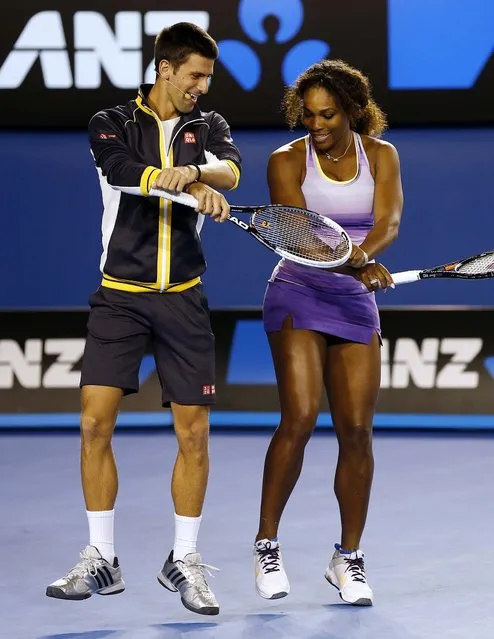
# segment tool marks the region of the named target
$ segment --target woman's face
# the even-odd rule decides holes
[[[303,110],[302,121],[311,136],[314,145],[316,149],[322,152],[328,151],[340,142],[344,143],[348,140],[348,136],[350,128],[350,123],[346,114],[343,110],[336,96],[323,87],[319,86],[315,86],[306,90],[303,97]]]

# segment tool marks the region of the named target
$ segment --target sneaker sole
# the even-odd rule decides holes
[[[211,616],[220,614],[219,613],[219,607],[206,607],[199,609],[194,608],[189,605],[185,602],[183,598],[181,598],[181,601],[184,607],[190,611],[198,614]]]
[[[184,607],[190,611],[198,614],[207,615],[215,615],[219,614],[219,607],[206,607],[198,609],[191,607],[181,596],[181,601]],[[160,572],[157,577],[158,583],[168,590],[172,592],[178,592],[178,589]]]
[[[121,587],[116,590],[108,592],[108,591],[102,592],[104,591],[98,591],[94,594],[97,594],[103,596],[109,596],[118,594],[122,593],[125,589],[125,587]]]
[[[94,594],[98,594],[104,596],[109,596],[119,594],[125,590],[125,587],[120,587],[116,590],[109,592],[104,592],[88,593],[74,596],[68,595],[60,588],[51,586],[46,588],[46,596],[57,599],[78,601],[83,600],[90,598]]]
[[[49,586],[46,590],[46,596],[53,598],[65,600],[71,600],[76,601],[83,600],[87,599],[91,597],[91,593],[87,593],[82,595],[71,596],[67,595],[64,591],[57,587],[53,587]]]
[[[361,598],[353,602],[344,599],[341,593],[339,586],[334,583],[329,576],[325,572],[324,576],[328,583],[338,590],[341,600],[351,605],[358,606],[373,606],[373,601],[368,598]]]
[[[290,593],[286,591],[281,591],[277,593],[271,595],[267,595],[258,589],[256,587],[256,590],[259,595],[260,596],[265,599],[272,600],[280,599],[285,597]]]
[[[63,590],[57,586],[48,586],[46,590],[46,596],[55,599],[64,599],[67,601],[84,601],[84,599],[88,599],[93,595],[102,595],[106,597],[113,595],[118,595],[125,590],[125,584],[122,582],[108,588],[104,588],[100,591],[92,592],[88,592],[82,595],[67,595]]]

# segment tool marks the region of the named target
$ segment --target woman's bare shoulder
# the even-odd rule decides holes
[[[280,147],[273,151],[270,157],[270,163],[283,164],[297,164],[304,160],[305,162],[306,144],[306,138],[302,137],[292,141]]]

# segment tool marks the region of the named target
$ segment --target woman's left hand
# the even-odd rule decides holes
[[[368,263],[368,257],[366,253],[358,246],[354,244],[352,247],[351,255],[350,256],[345,264],[347,266],[356,269],[363,267]]]
[[[377,263],[370,263],[356,270],[352,275],[363,284],[371,293],[379,289],[386,290],[389,285],[391,288],[395,288],[391,275],[384,265]]]

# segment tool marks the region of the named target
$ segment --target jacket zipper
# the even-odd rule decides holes
[[[170,168],[169,159],[169,151],[173,149],[173,145],[178,134],[187,126],[193,123],[202,123],[209,127],[209,125],[201,119],[195,119],[185,123],[177,130],[172,139],[167,150],[165,147],[166,157],[166,168]],[[164,291],[167,283],[166,280],[166,244],[163,240],[162,251],[162,276],[160,286],[160,292]],[[164,227],[163,232],[163,237],[165,237],[165,230],[167,226],[168,217],[171,212],[172,204],[173,203],[165,201],[165,208],[163,220]],[[163,129],[160,120],[160,135],[163,135],[164,143],[167,143],[164,138]],[[170,238],[170,254],[171,252],[171,236]],[[170,267],[171,265],[171,253],[170,255]],[[171,233],[171,226],[170,224],[170,235]]]
[[[168,201],[160,199],[160,207],[162,201],[164,206],[163,215],[163,228],[162,257],[162,270],[160,284],[160,294],[166,289],[166,258],[167,248],[165,238],[166,240],[166,233],[168,217],[171,211],[172,203]],[[209,126],[203,119],[197,119],[186,122],[177,130],[172,139],[167,150],[165,140],[162,124],[157,115],[153,111],[153,116],[159,125],[159,130],[160,138],[163,142],[162,146],[163,146],[165,158],[165,168],[171,168],[169,155],[170,149],[173,149],[174,142],[178,134],[187,126],[193,123],[201,123]],[[170,266],[171,264],[171,254],[170,256]],[[170,235],[171,233],[171,224],[170,226]],[[171,244],[171,236],[170,238],[170,246]]]

